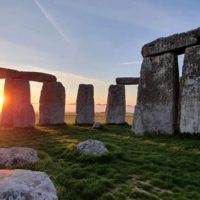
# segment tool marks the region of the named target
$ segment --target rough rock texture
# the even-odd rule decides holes
[[[108,92],[108,96],[106,110],[106,123],[111,124],[121,124],[125,123],[126,101],[125,103],[125,86],[123,85],[111,85],[109,88]]]
[[[171,53],[167,53],[159,56],[151,57],[144,58],[141,69],[140,76],[140,82],[138,88],[138,93],[137,104],[135,108],[133,128],[132,130],[134,131],[136,135],[153,134],[161,133],[162,134],[173,134],[177,126],[177,117],[178,113],[177,109],[178,105],[178,94],[179,82],[178,69],[177,56]]]
[[[89,140],[84,141],[78,144],[77,146],[77,150],[82,153],[97,155],[103,154],[108,152],[108,150],[103,142],[96,140],[89,139]]]
[[[5,68],[1,68],[0,66],[0,79],[6,79],[10,78],[15,79],[20,79],[32,81],[43,82],[55,82],[57,78],[53,75],[39,72],[27,72],[19,71]]]
[[[102,129],[103,127],[103,125],[99,122],[95,122],[92,127],[94,129]]]
[[[46,173],[27,170],[0,170],[0,199],[3,200],[58,200],[55,187]]]
[[[137,77],[119,77],[121,78],[116,78],[116,82],[117,84],[128,85],[138,85],[139,83],[139,78]]]
[[[17,79],[7,79],[5,80],[4,91],[4,96],[5,98],[2,110],[1,121],[1,126],[8,127],[20,128],[29,127],[34,127],[35,121],[35,115],[33,107],[31,104],[30,99],[30,86],[29,81],[25,80]]]
[[[39,159],[37,153],[37,151],[31,148],[19,147],[13,147],[9,148],[0,148],[0,164],[3,164],[7,166],[12,165],[20,165],[24,164],[37,162]]]
[[[19,75],[18,73],[17,78],[21,79],[30,80],[28,81],[44,82],[56,82],[57,79],[56,76],[49,74],[38,72],[19,72]]]
[[[61,82],[45,82],[43,85],[40,98],[39,117],[39,125],[55,125],[64,124],[65,122],[65,89]]]
[[[79,86],[77,98],[76,103],[76,118],[75,123],[79,125],[92,125],[94,122],[94,89],[93,85],[80,84]]]
[[[179,54],[184,53],[185,49],[190,46],[200,44],[200,39],[199,41],[200,35],[200,28],[199,28],[186,32],[172,35],[172,36],[160,38],[145,45],[144,46],[142,49],[142,55],[145,57],[149,56],[156,55],[167,52],[174,52],[175,54]]]
[[[183,133],[189,133],[191,134],[196,133],[200,133],[200,80],[200,45],[188,48],[186,50],[184,61],[183,69],[183,73],[181,81],[180,98],[180,132]]]

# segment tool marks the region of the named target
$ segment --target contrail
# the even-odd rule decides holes
[[[48,13],[38,0],[33,0],[39,9],[45,17],[51,24],[56,30],[60,35],[67,43],[71,43],[71,40],[70,39],[62,30],[57,24],[50,14]]]

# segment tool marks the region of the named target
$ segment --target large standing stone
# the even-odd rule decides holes
[[[35,123],[35,115],[33,107],[31,104],[30,99],[30,86],[29,81],[25,80],[17,79],[6,79],[5,81],[4,92],[4,96],[5,98],[2,110],[1,121],[1,126],[8,127],[20,128],[27,127],[33,127]]]
[[[43,85],[40,98],[39,115],[39,125],[55,125],[64,124],[65,122],[65,89],[61,82],[45,82]]]
[[[185,53],[184,52],[187,47],[189,47],[195,45],[200,44],[199,37],[200,39],[200,28],[199,28],[186,32],[184,32],[179,34],[175,34],[168,37],[163,37],[156,40],[145,45],[144,46],[142,49],[142,54],[144,57],[156,55],[168,52],[173,52],[177,54]]]
[[[181,81],[180,98],[180,132],[183,133],[189,133],[191,134],[196,133],[200,133],[200,45],[198,46],[190,47],[186,49],[183,68],[183,73]]]
[[[0,199],[3,200],[58,200],[57,193],[56,195],[56,190],[52,182],[46,173],[42,172],[33,171],[27,170],[22,170],[16,169],[18,170],[0,170]]]
[[[121,124],[125,123],[126,104],[125,97],[125,86],[123,85],[111,85],[109,88],[108,92],[108,96],[106,110],[106,123],[111,124]]]
[[[79,86],[77,98],[76,105],[76,118],[75,123],[79,125],[92,125],[94,122],[94,89],[93,85],[87,84],[89,85],[84,84],[80,84]]]
[[[144,58],[142,65],[140,76],[140,80],[138,89],[138,93],[137,104],[135,108],[134,118],[133,129],[136,135],[153,134],[161,133],[162,134],[174,134],[177,124],[177,118],[178,96],[179,80],[178,69],[177,56],[171,53],[167,53],[159,56],[151,57]]]

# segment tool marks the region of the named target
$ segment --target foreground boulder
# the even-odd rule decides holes
[[[184,53],[185,49],[188,47],[195,45],[200,44],[200,39],[199,41],[200,35],[200,28],[199,28],[186,32],[172,35],[172,36],[160,38],[156,40],[145,45],[144,46],[142,49],[142,53],[143,57],[151,56],[160,54],[168,52],[174,52],[175,54],[179,54]]]
[[[103,142],[96,140],[90,139],[85,141],[84,141],[80,143],[77,145],[77,149],[80,153],[91,154],[96,155],[100,155],[108,152],[108,150]]]
[[[36,172],[28,170],[0,170],[0,199],[3,200],[58,200],[57,193],[56,195],[56,190],[53,184],[46,173],[42,172]]]
[[[0,164],[7,165],[5,166],[16,165],[20,165],[24,164],[37,162],[39,159],[38,154],[37,156],[37,151],[31,148],[19,147],[12,147],[10,148],[0,148]]]
[[[111,85],[109,88],[108,92],[108,96],[106,110],[106,123],[109,124],[121,124],[125,123],[126,104],[125,99],[125,86],[123,85]]]
[[[181,81],[180,96],[180,132],[183,133],[190,133],[188,134],[200,133],[200,80],[200,49],[200,45],[198,46],[190,47],[186,49],[183,68],[183,73]]]
[[[57,125],[64,124],[65,122],[65,89],[61,82],[45,82],[43,85],[40,98],[39,115],[39,125]]]
[[[138,94],[137,103],[134,114],[133,131],[136,135],[155,134],[173,134],[177,126],[177,120],[178,110],[177,112],[178,104],[179,82],[178,67],[177,56],[171,53],[167,53],[162,55],[158,56],[144,58],[141,69],[140,76],[140,82],[138,88]]]
[[[78,125],[92,125],[94,122],[94,89],[93,85],[87,84],[89,85],[84,84],[80,84],[79,86],[77,98],[76,103],[76,116],[75,123]]]
[[[1,119],[1,126],[5,127],[22,128],[30,127],[34,127],[35,121],[35,114],[30,98],[30,85],[29,81],[25,80],[17,79],[6,79],[5,82],[4,89],[4,93],[5,99],[2,110]]]

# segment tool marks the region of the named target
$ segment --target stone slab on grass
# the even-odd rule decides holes
[[[20,165],[24,164],[37,162],[39,159],[38,154],[37,156],[37,151],[31,148],[21,147],[12,147],[10,148],[0,148],[0,164],[7,165],[5,166],[14,165]]]
[[[0,170],[0,199],[3,200],[57,200],[58,198],[56,192],[56,190],[53,184],[47,174],[43,172],[39,172],[27,170]]]

